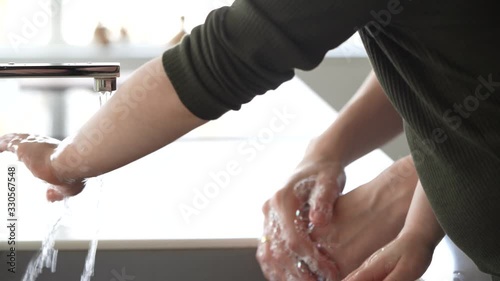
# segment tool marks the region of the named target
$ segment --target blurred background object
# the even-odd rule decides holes
[[[175,37],[171,39],[168,45],[169,46],[173,46],[179,44],[182,40],[185,35],[187,35],[187,33],[185,30],[185,18],[183,15],[180,19],[181,24],[181,28],[179,32]]]
[[[94,32],[94,40],[95,44],[104,46],[108,46],[111,42],[110,35],[111,37],[111,33],[110,30],[102,25],[102,23],[98,23],[98,24]]]
[[[130,42],[130,38],[127,30],[125,27],[122,27],[120,30],[120,43],[121,43],[125,44]]]

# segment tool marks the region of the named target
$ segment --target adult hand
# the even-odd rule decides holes
[[[398,237],[386,247],[373,254],[364,264],[346,278],[349,281],[412,281],[417,279],[425,272],[431,261],[434,249],[445,234],[438,222],[434,214],[420,181],[419,180],[416,187],[403,229]]]
[[[325,225],[331,220],[334,203],[343,189],[345,182],[345,175],[344,170],[339,161],[325,158],[323,154],[314,149],[314,142],[312,142],[307,151],[303,160],[298,166],[294,174],[285,186],[266,202],[263,208],[265,219],[263,242],[258,247],[257,258],[265,275],[268,280],[316,280],[321,277],[321,280],[338,280],[339,273],[335,264],[319,251],[309,237],[309,227],[314,224]]]
[[[412,159],[408,156],[397,161],[371,181],[340,197],[335,205],[331,222],[327,227],[315,227],[310,236],[322,253],[335,262],[340,272],[340,277],[343,278],[356,269],[373,253],[394,239],[402,229],[417,184],[418,178]]]
[[[300,276],[303,271],[308,272],[307,267],[318,276],[335,276],[338,272],[330,262],[324,261],[324,257],[312,244],[309,237],[307,227],[310,221],[315,227],[324,227],[331,222],[332,211],[336,201],[343,190],[345,179],[344,167],[374,149],[381,146],[402,131],[402,119],[389,101],[376,77],[372,71],[369,77],[354,97],[342,110],[334,123],[316,139],[310,145],[302,162],[288,184],[269,201],[263,206],[266,219],[264,238],[264,243],[259,246],[257,256],[265,274],[271,280],[282,280],[288,278],[293,280]],[[297,264],[302,269],[297,272]],[[300,210],[297,218],[295,211]]]
[[[286,187],[278,192],[264,207],[266,218],[264,242],[259,248],[257,256],[264,272],[269,280],[294,280],[290,277],[308,280],[303,276],[328,277],[322,273],[333,274],[320,268],[323,263],[326,267],[334,261],[336,278],[344,277],[358,266],[375,251],[396,237],[403,226],[418,178],[411,157],[407,156],[392,165],[373,180],[349,193],[340,197],[335,204],[329,224],[308,229],[308,208],[304,208],[304,198],[295,198],[290,195],[290,188]],[[314,187],[314,177],[307,180],[299,181],[295,187],[305,185],[310,187],[301,187],[307,190]],[[316,258],[320,264],[315,264]],[[328,256],[328,261],[323,260]],[[290,210],[301,210],[294,212]]]
[[[61,143],[60,141],[52,138],[35,135],[23,134],[8,134],[0,137],[0,153],[9,151],[17,155],[18,159],[23,162],[33,175],[45,181],[50,184],[46,194],[48,201],[55,201],[62,200],[64,197],[76,195],[82,191],[84,187],[84,180],[65,180],[58,177],[52,163],[51,158],[55,151]]]
[[[307,225],[303,225],[306,220],[300,220],[296,215],[296,211],[304,206],[304,201],[297,198],[292,187],[285,187],[264,204],[263,211],[265,216],[264,233],[261,243],[257,250],[257,258],[261,266],[263,272],[267,279],[271,281],[285,281],[302,280],[311,281],[322,280],[337,281],[339,273],[336,266],[333,261],[327,259],[325,255],[321,254],[309,237]],[[320,277],[324,277],[324,279],[317,279]]]
[[[335,202],[342,192],[346,182],[346,177],[344,169],[343,162],[337,157],[335,152],[330,151],[327,153],[318,147],[318,140],[316,139],[309,144],[304,157],[284,189],[292,189],[297,197],[303,204],[307,203],[309,212],[309,221],[316,226],[323,226],[329,223],[331,219]]]
[[[358,269],[350,274],[344,281],[413,281],[418,279],[424,274],[431,262],[435,244],[429,243],[419,235],[415,233],[406,233],[399,236],[389,244],[375,253]]]

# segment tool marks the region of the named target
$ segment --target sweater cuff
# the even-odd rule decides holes
[[[164,69],[179,97],[182,103],[186,106],[189,111],[199,118],[206,120],[213,120],[217,119],[231,109],[225,107],[211,95],[203,94],[209,91],[199,82],[200,78],[196,76],[196,71],[190,69],[193,64],[193,62],[188,61],[193,57],[185,53],[188,48],[181,48],[181,44],[180,44],[164,52],[162,59]],[[183,40],[190,40],[189,35],[186,35]]]

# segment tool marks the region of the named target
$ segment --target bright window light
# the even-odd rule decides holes
[[[21,46],[36,46],[45,45],[51,40],[52,18],[53,16],[50,7],[50,0],[0,0],[0,44],[4,46],[9,45],[15,48]]]
[[[87,45],[92,43],[96,27],[100,24],[109,30],[109,37],[112,42],[120,42],[122,28],[126,30],[128,35],[128,41],[133,44],[146,45],[167,45],[171,39],[181,31],[181,17],[185,17],[185,30],[189,33],[192,28],[204,22],[206,17],[210,11],[218,7],[231,4],[233,0],[194,0],[172,1],[143,0],[139,1],[104,0],[73,0],[62,6],[62,33],[64,41],[72,45]]]

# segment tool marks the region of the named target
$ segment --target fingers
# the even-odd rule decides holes
[[[85,183],[80,180],[68,181],[62,181],[56,177],[50,166],[50,156],[61,141],[48,137],[26,134],[8,134],[0,137],[0,152],[9,151],[15,153],[20,161],[24,162],[27,168],[31,171],[33,175],[51,184],[46,194],[47,200],[52,201],[59,201],[69,196],[73,196],[78,194],[83,190]]]
[[[280,263],[279,266],[277,262],[274,258],[273,252],[270,246],[272,241],[273,237],[279,230],[275,224],[273,216],[269,207],[269,201],[264,204],[263,211],[265,216],[264,229],[264,235],[257,249],[256,256],[261,268],[264,275],[267,280],[280,280],[282,276],[281,275],[282,269]]]
[[[295,194],[300,201],[302,201],[307,202],[310,197],[310,194],[316,184],[316,176],[310,176],[308,177],[300,180],[294,185],[293,189]]]
[[[262,209],[263,214],[266,216],[267,216],[270,211],[270,200],[267,200],[263,206]]]
[[[299,166],[300,168],[292,178],[290,182],[295,185],[293,187],[294,192],[299,200],[306,201],[310,205],[311,209],[309,216],[310,221],[317,226],[324,226],[329,223],[333,212],[333,207],[336,200],[343,189],[345,184],[346,178],[343,167],[339,162],[327,161],[328,162],[318,161],[320,162],[312,161]]]
[[[410,281],[417,280],[420,276],[420,274],[415,274],[415,271],[411,267],[411,265],[405,264],[402,259],[396,262],[390,262],[384,265],[382,261],[368,265],[363,268],[363,267],[349,275],[344,281]]]
[[[54,188],[52,187],[50,188],[48,188],[47,191],[46,196],[47,200],[51,202],[60,201],[64,199],[64,195],[60,192]]]
[[[266,233],[263,240],[264,243],[260,245],[257,253],[257,257],[264,273],[269,280],[284,280],[288,281],[299,280],[326,280],[337,281],[338,271],[335,265],[332,261],[327,260],[325,256],[321,255],[315,245],[310,239],[307,227],[308,223],[308,214],[304,214],[307,221],[300,220],[296,215],[296,211],[299,210],[300,202],[290,188],[286,188],[279,191],[269,200],[264,204],[263,209],[265,216],[264,232]],[[318,279],[317,276],[326,277],[323,279]]]
[[[319,174],[316,180],[316,183],[312,191],[309,199],[309,203],[311,207],[309,218],[314,225],[319,226],[327,225],[331,220],[333,212],[333,207],[336,200],[342,191],[345,184],[346,177],[344,172],[336,173],[338,170],[334,169],[334,175],[328,170]]]
[[[415,270],[411,267],[413,266],[405,263],[404,257],[398,261],[398,262],[392,271],[385,279],[387,281],[402,281],[406,280],[411,281],[419,279],[421,274],[415,274]]]
[[[300,261],[307,265],[307,270],[317,275],[325,278],[325,280],[335,281],[338,279],[339,273],[334,262],[329,260],[323,255],[319,252],[314,243],[306,237],[299,239],[300,237],[294,236],[286,240],[285,246],[296,257],[296,263]]]
[[[374,254],[361,266],[347,277],[344,281],[413,281],[418,279],[426,270],[432,258],[432,253],[428,254],[422,254],[417,250],[410,251],[405,254],[401,252],[401,244],[397,244],[396,240],[384,248],[383,248]],[[408,249],[402,251],[408,251]]]
[[[262,270],[267,280],[276,281],[303,281],[317,281],[317,278],[308,270],[307,265],[303,265],[302,261],[297,261],[289,251],[284,250],[284,245],[279,245],[283,242],[275,242],[273,240],[262,243],[259,247],[257,253],[257,259],[259,262]]]
[[[292,177],[289,185],[276,193],[271,199],[264,204],[262,210],[266,217],[265,232],[272,237],[264,241],[274,241],[260,247],[257,256],[264,273],[269,280],[321,280],[338,281],[340,273],[335,263],[327,258],[310,238],[311,225],[310,203],[314,206],[319,214],[313,217],[316,223],[327,224],[330,220],[333,213],[333,205],[345,183],[345,175],[340,166],[334,163],[306,166]]]
[[[347,277],[344,281],[414,281],[423,275],[431,262],[434,248],[423,245],[413,237],[407,234],[399,236],[385,247],[381,249],[374,254],[361,266]]]
[[[367,261],[356,270],[354,271],[345,278],[344,281],[378,281],[389,280],[400,281],[407,280],[408,276],[402,276],[398,274],[402,270],[395,271],[400,257],[391,257],[384,252],[387,249],[382,248],[371,256]],[[393,272],[397,273],[394,275],[390,274]],[[393,278],[388,280],[388,277]],[[394,277],[400,277],[395,279]]]
[[[284,189],[280,191],[271,199],[270,204],[276,211],[277,223],[280,227],[281,232],[280,238],[285,241],[284,247],[300,260],[304,261],[312,272],[330,280],[336,280],[339,272],[334,262],[330,261],[323,255],[319,251],[316,246],[309,237],[308,222],[303,221],[300,217],[300,203],[288,189]]]
[[[285,242],[281,236],[281,227],[277,224],[276,215],[270,210],[266,215],[265,228],[265,233],[257,250],[256,257],[267,280],[280,281],[293,281],[298,280],[315,281],[317,280],[305,264],[300,262],[288,249]]]
[[[48,189],[47,188],[46,196],[47,200],[51,202],[60,201],[64,199],[66,197],[74,196],[80,193],[81,193],[84,188],[84,183],[73,185],[69,187],[64,186],[60,186],[50,185]]]
[[[29,137],[29,135],[27,134],[8,134],[1,137],[0,138],[0,153],[7,151],[9,151],[16,154],[18,146],[20,142]]]

